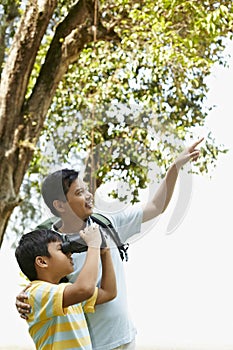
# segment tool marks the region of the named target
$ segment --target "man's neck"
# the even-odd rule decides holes
[[[85,221],[81,219],[69,220],[64,220],[64,218],[63,217],[61,224],[62,225],[58,228],[61,233],[78,233],[78,232],[86,227],[86,219]]]

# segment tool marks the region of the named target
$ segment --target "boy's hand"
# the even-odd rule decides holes
[[[102,240],[99,228],[99,226],[95,223],[91,225],[86,227],[85,229],[80,231],[80,235],[81,237],[86,243],[88,247],[100,248]]]
[[[31,308],[29,304],[24,301],[26,300],[27,302],[28,297],[26,293],[25,294],[26,290],[30,287],[30,284],[29,284],[21,291],[19,295],[16,296],[16,303],[15,303],[17,311],[19,312],[21,318],[25,319],[26,320],[28,318],[27,313],[28,315],[31,311]]]

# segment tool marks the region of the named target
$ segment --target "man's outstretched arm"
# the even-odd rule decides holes
[[[179,171],[182,167],[184,165],[189,161],[196,161],[199,156],[199,150],[195,148],[202,142],[204,138],[197,141],[190,146],[185,149],[176,159],[173,164],[169,168],[165,177],[162,182],[151,201],[147,203],[143,209],[143,223],[156,217],[165,211],[172,197],[177,179]]]

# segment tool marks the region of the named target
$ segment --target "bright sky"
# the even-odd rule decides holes
[[[232,56],[229,62],[230,68],[219,68],[215,69],[209,82],[210,90],[208,99],[210,104],[214,104],[218,107],[210,113],[208,120],[208,127],[212,132],[218,143],[223,144],[231,150],[227,154],[220,157],[215,171],[211,180],[205,176],[193,176],[191,203],[182,223],[172,234],[167,235],[167,226],[173,212],[177,198],[177,194],[167,211],[156,225],[143,239],[139,240],[131,247],[130,258],[127,268],[128,290],[130,308],[138,329],[138,344],[144,344],[160,346],[184,346],[185,350],[190,349],[194,346],[202,350],[207,346],[212,350],[216,347],[219,350],[228,346],[233,350],[233,257],[232,202],[233,195],[232,176],[233,147],[232,126],[233,109],[232,101],[233,59],[233,46],[228,49]]]
[[[166,234],[168,223],[176,206],[179,190],[179,183],[176,189],[175,195],[167,210],[156,223],[152,224],[143,239],[137,240],[131,244],[129,252],[129,260],[125,265],[128,288],[128,298],[130,311],[138,330],[137,344],[141,345],[160,346],[169,346],[173,348],[184,345],[185,350],[189,350],[195,347],[202,350],[206,347],[220,349],[233,348],[233,283],[232,276],[233,272],[232,205],[233,192],[232,179],[233,142],[232,131],[232,110],[233,55],[229,62],[230,68],[215,68],[209,82],[210,89],[208,102],[217,106],[210,114],[208,120],[208,129],[212,131],[218,143],[223,144],[230,149],[227,155],[220,156],[216,169],[211,180],[206,176],[192,176],[192,196],[189,208],[176,230],[170,234]],[[13,251],[9,248],[9,243],[5,240],[0,252],[1,275],[0,314],[1,333],[0,340],[0,348],[4,349],[8,345],[25,345],[34,350],[33,344],[28,334],[26,323],[18,317],[15,307],[15,297],[21,289],[19,274]],[[205,128],[199,136],[204,136],[208,133]],[[229,47],[228,52],[232,53],[233,49]]]

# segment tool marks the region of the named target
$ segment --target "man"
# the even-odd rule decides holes
[[[126,289],[123,266],[117,249],[112,249],[112,257],[116,275],[118,293],[116,298],[112,301],[96,307],[96,312],[87,316],[88,325],[94,350],[112,350],[120,349],[135,350],[135,344],[136,330],[129,317],[127,311]],[[53,228],[61,233],[67,233],[72,234],[77,233],[85,227],[89,222],[90,217],[93,211],[93,196],[87,189],[82,180],[78,177],[78,173],[72,170],[65,169],[49,175],[45,180],[42,186],[42,194],[46,204],[54,215],[60,217],[60,222]],[[165,177],[151,201],[146,204],[143,208],[135,207],[128,208],[124,211],[110,216],[109,217],[114,227],[119,234],[121,241],[125,242],[133,235],[140,232],[141,224],[156,217],[165,211],[172,197],[179,171],[188,161],[196,161],[199,156],[199,151],[195,148],[204,140],[202,138],[184,150],[170,167]],[[86,253],[76,253],[72,260],[75,262],[74,273],[68,276],[69,281],[73,282],[79,272],[79,268],[84,262]],[[30,309],[24,302],[25,294],[21,293],[17,298],[16,303],[17,309],[21,313],[21,317],[25,318]]]

